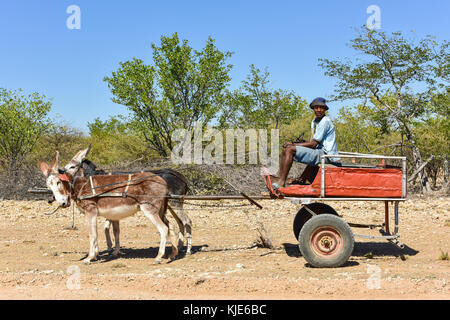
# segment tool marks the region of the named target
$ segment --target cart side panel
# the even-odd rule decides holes
[[[399,168],[359,168],[327,167],[325,173],[325,196],[330,197],[352,197],[385,198],[398,198],[402,197],[402,170]],[[290,196],[320,196],[321,182],[321,169],[320,169],[311,185],[292,185],[278,190],[283,194]]]
[[[325,195],[328,196],[365,197],[377,197],[400,198],[402,195],[402,173],[401,169],[392,169],[348,168],[326,168],[325,175]]]

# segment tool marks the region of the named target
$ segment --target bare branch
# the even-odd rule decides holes
[[[430,161],[434,159],[434,157],[436,156],[432,155],[426,161],[421,164],[418,169],[415,170],[413,174],[409,177],[408,182],[412,182],[415,178],[425,167]]]

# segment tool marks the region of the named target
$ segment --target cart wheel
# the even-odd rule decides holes
[[[322,214],[313,217],[305,223],[299,234],[299,247],[302,254],[309,264],[315,267],[329,267],[329,268],[342,266],[348,259],[353,251],[354,243],[353,233],[347,223],[337,216],[330,214]]]
[[[297,213],[294,219],[293,226],[293,230],[295,238],[296,239],[298,239],[300,231],[305,223],[309,220],[312,216],[306,209],[302,207]],[[317,214],[322,214],[326,213],[331,214],[338,216],[338,213],[330,206],[326,204],[317,202],[312,203],[307,205],[309,209],[310,209]]]

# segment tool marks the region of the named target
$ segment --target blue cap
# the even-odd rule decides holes
[[[314,106],[324,106],[328,111],[328,106],[326,105],[326,101],[325,99],[321,97],[318,97],[316,98],[311,102],[310,107],[312,109],[314,109]]]

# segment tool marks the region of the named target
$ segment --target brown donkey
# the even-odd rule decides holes
[[[166,241],[169,230],[169,221],[165,216],[167,207],[168,187],[163,178],[151,173],[139,173],[124,175],[101,175],[86,177],[74,178],[69,174],[58,174],[59,154],[57,150],[52,167],[41,161],[41,169],[46,178],[46,185],[51,190],[58,205],[65,208],[70,206],[71,200],[75,201],[78,208],[86,217],[89,231],[90,247],[88,257],[82,261],[87,264],[96,258],[99,253],[97,227],[97,215],[112,221],[117,221],[130,216],[141,210],[144,214],[157,228],[161,237],[159,251],[154,263],[160,263],[165,251]],[[170,233],[172,242],[172,251],[169,258],[174,258],[178,252],[176,245],[178,241],[174,233]]]
[[[169,196],[168,204],[168,208],[179,227],[178,240],[178,251],[182,248],[185,238],[187,241],[186,255],[191,254],[192,242],[192,222],[183,209],[183,198],[171,200]],[[84,177],[94,175],[103,175],[110,174],[98,168],[90,161],[86,159],[90,149],[90,145],[88,148],[81,150],[71,159],[69,163],[59,170],[60,173],[68,173],[75,177]],[[166,181],[170,195],[185,195],[189,189],[188,184],[184,176],[180,173],[171,169],[158,169],[160,170],[144,171],[153,173],[161,177]],[[105,220],[104,229],[108,251],[114,256],[119,255],[120,245],[120,226],[119,221],[115,221]],[[110,227],[112,223],[115,242],[115,247],[113,251],[112,244],[110,234]],[[112,174],[128,174],[137,172],[112,172]],[[175,232],[172,228],[169,232]]]

